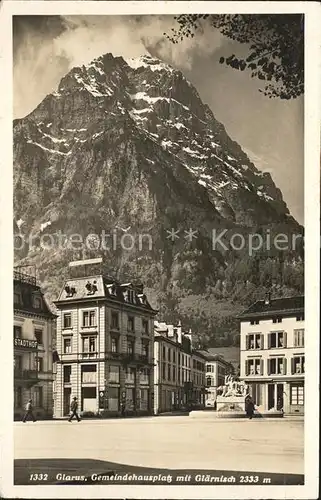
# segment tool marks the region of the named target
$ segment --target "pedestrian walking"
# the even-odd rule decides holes
[[[249,419],[252,419],[254,414],[255,406],[254,402],[251,396],[247,396],[246,400],[245,401],[245,406],[246,414]]]
[[[72,401],[70,406],[71,414],[69,419],[68,420],[70,423],[74,416],[76,417],[78,422],[80,421],[80,418],[77,411],[78,409],[78,404],[77,397],[74,397]]]
[[[26,405],[25,410],[26,410],[22,421],[23,421],[24,424],[30,415],[31,419],[32,417],[33,422],[37,421],[33,413],[33,408],[32,401],[33,400],[29,399],[27,404]]]

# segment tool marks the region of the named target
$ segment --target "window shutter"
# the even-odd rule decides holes
[[[249,374],[249,360],[246,360],[245,363],[245,373],[247,377]]]
[[[283,333],[283,340],[284,348],[288,347],[287,346],[287,333],[285,330]]]
[[[264,349],[264,336],[262,333],[260,337],[261,341],[261,349]]]
[[[269,358],[267,361],[267,375],[270,375],[271,371],[271,361]]]
[[[292,358],[291,361],[291,374],[294,374],[294,358]]]
[[[285,358],[283,358],[283,375],[286,375],[287,373],[287,359]]]
[[[268,349],[272,348],[271,347],[271,335],[269,332],[268,337]]]
[[[260,375],[263,375],[263,361],[261,358],[260,363]]]
[[[246,335],[246,350],[249,350],[249,335]]]

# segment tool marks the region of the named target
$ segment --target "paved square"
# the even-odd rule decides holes
[[[294,474],[304,474],[304,430],[303,419],[255,419],[250,421],[245,419],[193,419],[186,416],[165,416],[159,417],[106,420],[86,420],[79,422],[55,421],[29,422],[25,424],[19,422],[14,424],[14,437],[15,459],[39,459],[43,458],[66,459],[95,459],[146,467],[182,469],[213,469]]]

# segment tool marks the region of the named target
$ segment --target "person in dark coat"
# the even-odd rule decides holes
[[[74,397],[72,402],[71,403],[70,407],[71,413],[70,417],[68,420],[70,423],[74,416],[76,417],[78,422],[80,421],[80,418],[77,412],[78,406],[78,404],[77,397]]]
[[[255,406],[254,402],[251,396],[247,396],[246,400],[245,401],[245,406],[246,414],[249,419],[252,419],[254,414]]]
[[[26,410],[22,421],[25,423],[28,417],[30,416],[34,422],[36,421],[35,417],[33,413],[33,408],[32,401],[30,398],[28,402],[26,405]]]

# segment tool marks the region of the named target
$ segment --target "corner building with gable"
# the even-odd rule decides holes
[[[153,365],[154,317],[157,312],[150,305],[143,291],[143,286],[130,283],[123,284],[103,274],[67,279],[55,304],[59,312],[57,320],[57,350],[59,358],[56,365],[56,378],[54,392],[54,417],[68,416],[70,409],[70,403],[73,397],[78,397],[80,414],[100,414],[105,416],[130,415],[147,415],[153,413],[154,395]]]

